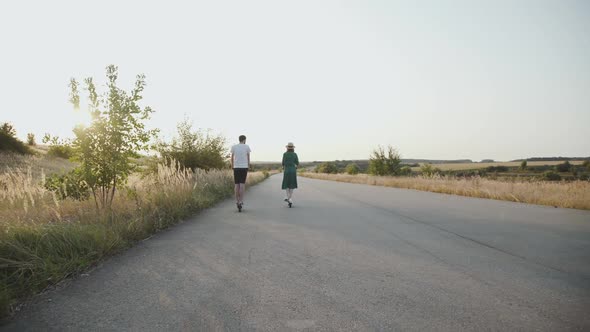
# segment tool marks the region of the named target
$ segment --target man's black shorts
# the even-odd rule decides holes
[[[248,168],[234,168],[234,178],[235,184],[244,184],[246,181],[247,174],[248,172]]]

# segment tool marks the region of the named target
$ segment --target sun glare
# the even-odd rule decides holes
[[[74,117],[76,125],[81,125],[85,127],[91,126],[90,125],[92,121],[92,118],[88,110],[84,109],[80,109],[75,111]]]

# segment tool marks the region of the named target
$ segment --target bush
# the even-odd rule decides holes
[[[44,185],[45,188],[56,193],[61,200],[65,199],[69,197],[76,200],[85,200],[89,198],[89,188],[85,181],[83,180],[82,175],[79,170],[75,169],[63,175],[54,174],[46,178]]]
[[[338,169],[335,163],[331,162],[327,162],[320,164],[316,169],[316,173],[323,173],[334,174],[338,173]]]
[[[50,156],[66,159],[70,159],[74,155],[74,151],[72,147],[69,145],[66,144],[62,145],[51,145],[46,153]]]
[[[564,163],[556,165],[555,168],[556,171],[559,172],[567,172],[571,171],[572,167],[572,164],[568,162],[570,161],[565,161]]]
[[[388,146],[387,156],[384,149],[381,146],[374,150],[370,158],[368,170],[368,173],[372,175],[385,176],[399,175],[400,169],[401,157],[397,150],[395,150],[392,146]]]
[[[504,166],[490,166],[486,168],[486,171],[491,173],[498,172],[508,172],[508,167]]]
[[[35,136],[33,133],[28,133],[27,136],[27,144],[30,146],[34,146],[36,145]]]
[[[399,174],[403,176],[408,176],[412,174],[412,170],[410,166],[405,166],[401,167]]]
[[[561,176],[557,173],[553,171],[548,171],[544,173],[542,179],[548,181],[559,181],[561,180]]]
[[[590,160],[585,160],[582,164],[583,167],[590,171]]]
[[[352,175],[358,174],[360,170],[359,166],[355,163],[351,163],[347,165],[345,169],[346,173]]]
[[[31,150],[22,142],[16,137],[16,132],[14,128],[11,124],[7,123],[3,123],[0,127],[0,151],[15,152],[21,154],[32,154]]]
[[[521,163],[520,167],[520,171],[521,170],[523,171],[527,169],[527,160],[523,160]]]
[[[227,166],[226,160],[227,150],[225,146],[226,140],[222,135],[213,135],[208,132],[200,131],[193,131],[192,125],[187,118],[177,125],[178,136],[173,139],[171,143],[160,142],[156,144],[154,148],[158,151],[164,160],[175,160],[184,168],[193,170],[200,169],[208,170],[213,169],[221,169]]]
[[[47,152],[47,155],[60,158],[66,159],[70,159],[74,154],[74,150],[71,144],[68,140],[60,139],[56,136],[51,136],[50,134],[46,133],[41,141],[46,144],[49,144],[49,148]]]
[[[424,164],[420,167],[420,171],[423,176],[433,176],[440,173],[442,171],[438,168],[434,167],[430,164],[426,163],[428,164]]]

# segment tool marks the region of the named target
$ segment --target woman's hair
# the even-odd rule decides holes
[[[287,148],[287,151],[290,152],[294,152],[294,148]]]

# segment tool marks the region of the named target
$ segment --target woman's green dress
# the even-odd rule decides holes
[[[299,164],[298,157],[296,153],[292,151],[288,151],[283,154],[282,164],[284,168],[284,172],[282,184],[282,189],[293,189],[297,188],[297,178],[296,169]]]

